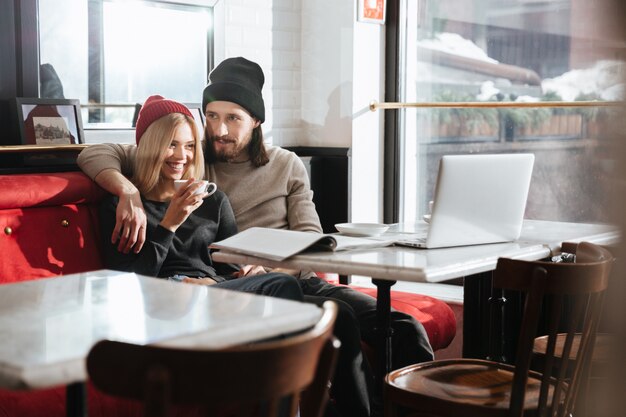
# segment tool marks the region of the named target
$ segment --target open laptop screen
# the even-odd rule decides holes
[[[443,156],[440,162],[437,182],[426,247],[437,247],[454,246],[511,241],[520,236],[534,161],[534,154],[480,154],[478,155],[451,155]]]

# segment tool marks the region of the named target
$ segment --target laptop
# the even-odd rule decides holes
[[[414,235],[396,241],[398,245],[422,248],[435,248],[493,243],[514,241],[520,237],[534,161],[534,154],[479,154],[477,155],[447,155],[442,157],[440,161],[431,215],[428,229],[423,236]]]

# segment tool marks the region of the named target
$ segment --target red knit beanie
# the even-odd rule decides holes
[[[140,109],[136,125],[136,143],[139,144],[140,139],[147,129],[153,122],[166,115],[173,113],[180,113],[194,119],[189,109],[183,104],[172,100],[166,99],[159,95],[153,95],[148,98]]]

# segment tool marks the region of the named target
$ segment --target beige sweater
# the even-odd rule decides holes
[[[313,193],[310,188],[309,178],[303,163],[294,153],[278,147],[268,147],[269,163],[257,169],[249,163],[218,163],[207,166],[207,179],[216,182],[218,188],[225,192],[229,199],[233,208],[239,230],[241,231],[253,226],[319,232],[323,231],[312,199]],[[93,179],[103,170],[109,168],[118,169],[125,175],[130,176],[136,149],[136,145],[102,144],[89,146],[81,152],[78,158],[78,164],[83,171]]]

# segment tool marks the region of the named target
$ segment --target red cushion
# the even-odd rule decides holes
[[[23,417],[37,417],[41,416],[54,417],[62,417],[66,415],[66,388],[63,386],[54,388],[31,391],[14,391],[0,390],[0,417],[18,416]],[[131,402],[110,397],[96,390],[92,385],[88,383],[88,416],[94,417],[114,415],[120,417],[141,415],[139,406]]]
[[[49,389],[30,391],[16,391],[0,390],[0,417],[66,417],[66,388],[63,386]],[[96,389],[91,383],[87,383],[87,404],[89,417],[137,417],[143,415],[143,405],[136,401],[117,398],[103,393]],[[197,407],[173,407],[171,417],[194,417],[203,415]]]
[[[423,325],[429,338],[430,343],[434,351],[445,348],[450,344],[456,334],[456,318],[452,309],[444,302],[436,298],[424,295],[398,291],[391,291],[391,306],[397,310],[412,316]],[[350,286],[356,290],[367,294],[376,298],[376,289]]]
[[[74,172],[51,174],[0,175],[0,252],[4,258],[0,265],[0,283],[12,282],[89,271],[103,268],[100,257],[97,203],[104,193],[85,174]]]
[[[61,173],[39,174],[0,175],[0,251],[2,258],[0,265],[0,283],[14,282],[94,270],[102,268],[99,248],[97,203],[105,193],[92,181],[81,172],[62,172]],[[66,387],[48,389],[32,391],[0,390],[0,417],[66,416]],[[137,406],[102,394],[89,385],[88,404],[90,416],[134,416],[141,415]]]
[[[0,283],[5,283],[102,269],[97,226],[97,209],[92,206],[72,204],[54,207],[36,207],[32,208],[0,210],[0,252],[4,258],[0,265]],[[5,232],[10,227],[10,233]]]
[[[81,172],[59,172],[61,173],[5,175],[0,175],[0,210],[5,209],[63,205],[72,204],[86,204],[100,201],[104,194],[103,190],[94,183],[91,179]]]

